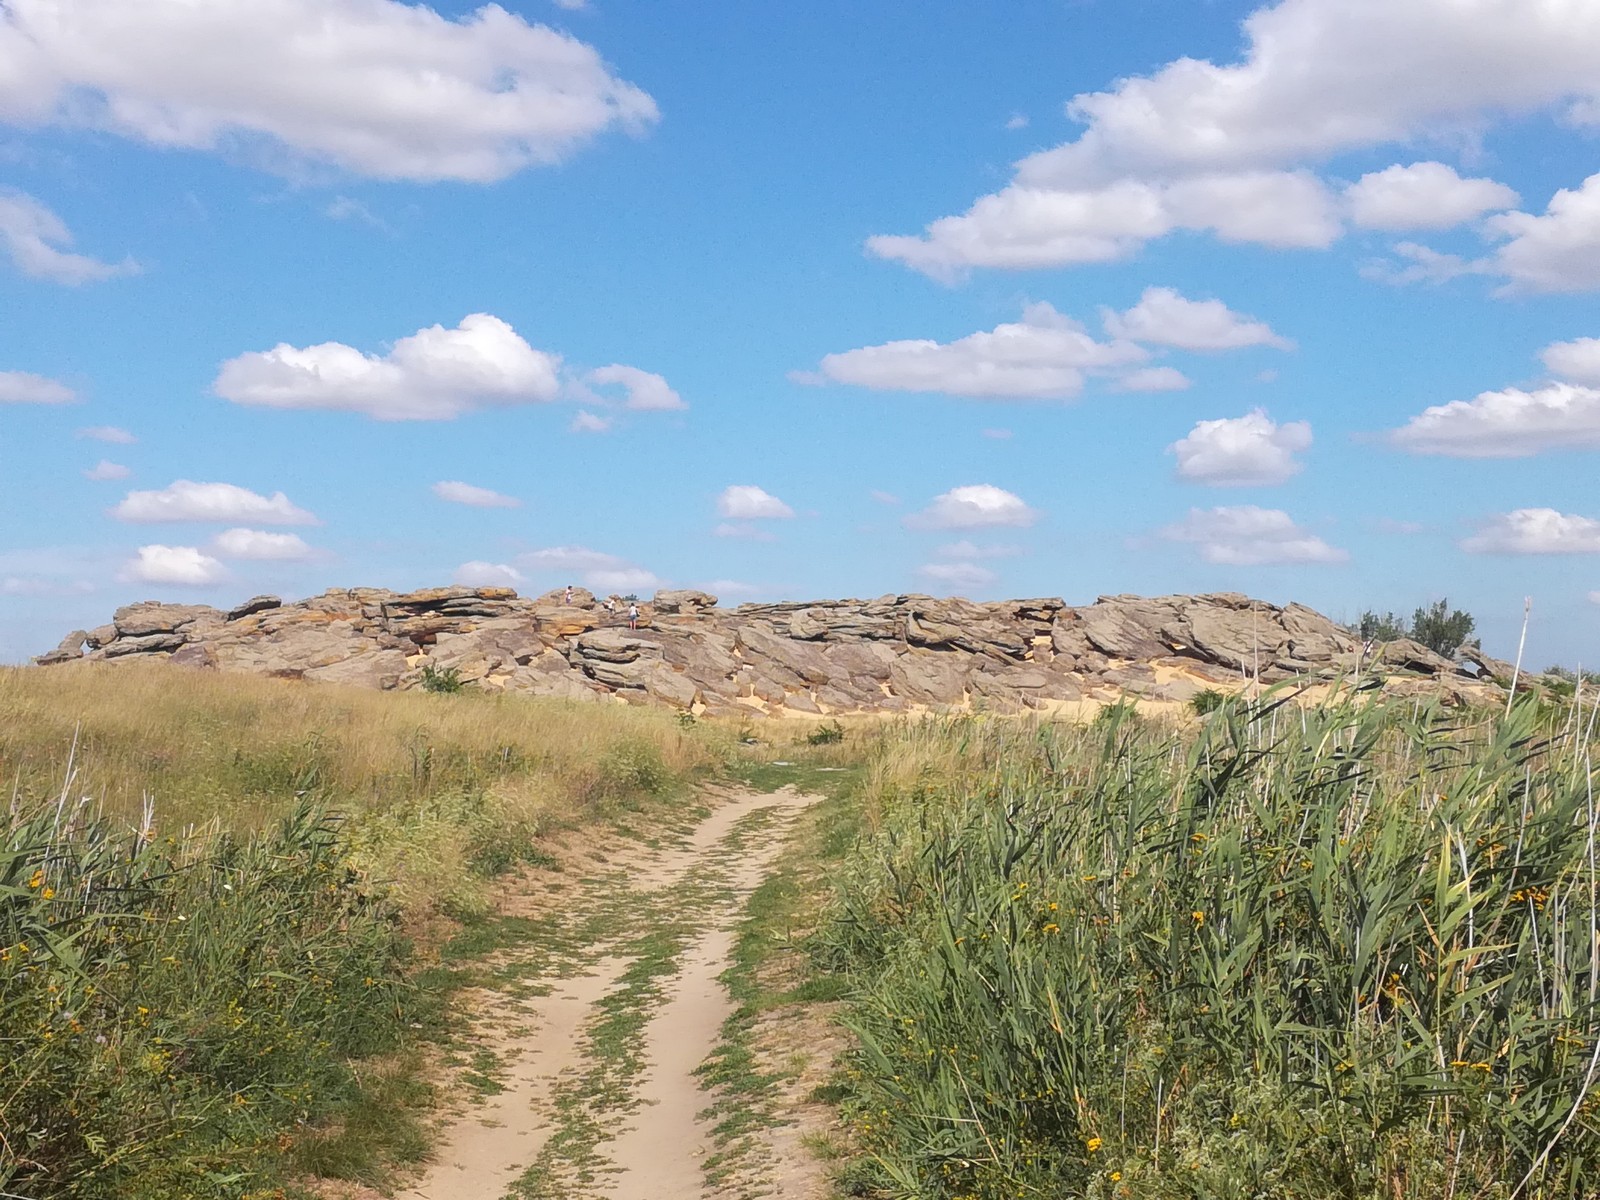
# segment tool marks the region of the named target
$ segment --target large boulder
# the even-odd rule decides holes
[[[112,622],[119,637],[136,638],[156,634],[172,633],[191,625],[204,616],[225,621],[226,615],[209,606],[168,604],[156,601],[147,601],[119,608],[115,613]]]
[[[663,590],[656,593],[651,606],[657,614],[697,614],[716,607],[718,602],[718,598],[703,591],[691,590]]]

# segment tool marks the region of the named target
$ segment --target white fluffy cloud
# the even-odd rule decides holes
[[[1122,78],[1108,91],[1078,95],[1066,111],[1085,128],[1075,140],[1020,160],[1009,187],[978,200],[966,214],[932,222],[921,236],[871,238],[868,251],[936,276],[949,276],[971,267],[1041,267],[1116,260],[1177,229],[1209,230],[1225,240],[1280,246],[1326,247],[1340,234],[1340,212],[1331,191],[1305,167],[1357,148],[1403,143],[1440,130],[1473,128],[1496,116],[1531,112],[1565,103],[1572,121],[1594,120],[1600,104],[1600,7],[1575,0],[1284,0],[1257,10],[1243,22],[1247,45],[1239,61],[1226,65],[1180,57],[1151,75]],[[1526,264],[1531,279],[1541,268]]]
[[[1177,455],[1177,476],[1189,481],[1214,486],[1256,486],[1281,484],[1297,474],[1303,466],[1294,456],[1312,444],[1311,426],[1304,421],[1277,425],[1261,408],[1242,417],[1199,421],[1188,435],[1168,447],[1168,452]]]
[[[126,564],[121,576],[125,581],[180,586],[207,586],[220,583],[228,579],[228,572],[221,562],[194,547],[151,544],[139,548],[134,559]]]
[[[76,392],[58,381],[34,374],[10,371],[0,371],[0,404],[31,404],[54,405],[71,403],[77,399]]]
[[[973,529],[991,527],[1029,527],[1042,515],[1015,494],[989,484],[958,486],[936,497],[926,508],[906,518],[906,526],[923,529]]]
[[[1116,391],[1153,393],[1185,390],[1192,385],[1192,381],[1178,369],[1168,366],[1158,366],[1135,369],[1119,377],[1113,386]]]
[[[1485,392],[1470,401],[1456,401],[1428,408],[1388,436],[1393,444],[1412,453],[1465,458],[1504,458],[1525,457],[1549,450],[1600,447],[1600,389],[1554,381],[1531,391],[1515,388]]]
[[[385,356],[370,355],[338,342],[302,348],[281,344],[269,351],[246,353],[224,363],[213,386],[216,394],[236,403],[286,409],[321,409],[359,412],[380,420],[450,420],[474,409],[553,401],[560,395],[559,357],[533,348],[505,321],[481,312],[464,318],[455,330],[433,325],[397,342]]]
[[[83,471],[84,476],[93,481],[114,481],[128,478],[132,472],[127,466],[115,463],[102,458],[96,465]]]
[[[31,196],[11,190],[0,190],[0,243],[18,270],[26,276],[69,285],[98,281],[138,271],[132,260],[111,264],[72,252],[73,237],[65,223],[53,212]],[[0,112],[3,112],[5,57],[3,44],[5,11],[0,8]]]
[[[577,576],[586,587],[603,592],[646,592],[665,586],[665,581],[650,571],[622,557],[581,546],[569,545],[541,549],[518,556],[516,563],[524,571],[546,575]]]
[[[112,444],[120,444],[124,445],[136,443],[138,439],[130,432],[122,428],[111,426],[93,426],[80,429],[76,431],[76,437]]]
[[[652,572],[640,567],[621,568],[596,570],[585,573],[583,579],[586,586],[597,591],[623,593],[648,593],[660,589],[666,582]]]
[[[574,416],[569,424],[569,431],[579,433],[604,433],[610,430],[612,426],[611,420],[580,409]]]
[[[290,533],[277,533],[241,528],[231,528],[217,535],[213,540],[211,548],[221,558],[260,561],[305,561],[315,557],[315,550],[297,535]]]
[[[918,574],[924,578],[942,585],[961,588],[983,588],[995,582],[998,577],[994,571],[969,561],[926,563],[918,568]]]
[[[1234,312],[1218,299],[1198,301],[1187,299],[1174,289],[1166,287],[1150,287],[1145,290],[1138,304],[1121,314],[1105,308],[1102,313],[1107,332],[1114,338],[1193,351],[1221,351],[1256,346],[1268,346],[1283,350],[1294,349],[1294,343],[1276,333],[1265,323]]]
[[[431,490],[436,497],[447,502],[481,508],[515,508],[521,506],[522,500],[489,489],[458,481],[442,481],[432,485]]]
[[[1588,600],[1592,603],[1600,605],[1600,590],[1596,590],[1588,593]]]
[[[1507,239],[1492,258],[1492,270],[1508,279],[1504,290],[1511,293],[1556,293],[1586,291],[1600,287],[1600,173],[1588,177],[1577,190],[1557,190],[1543,216],[1520,212],[1503,213],[1489,218],[1484,225],[1490,236]]]
[[[661,375],[620,364],[614,364],[589,371],[584,381],[598,386],[615,385],[625,390],[627,408],[640,411],[673,411],[686,409],[688,405]]]
[[[1562,513],[1550,508],[1525,508],[1494,516],[1481,524],[1477,532],[1460,543],[1462,549],[1472,553],[1532,555],[1550,555],[1600,553],[1600,520]]]
[[[787,519],[795,516],[794,510],[786,503],[756,485],[730,485],[718,496],[716,504],[717,511],[720,516],[738,521],[765,519]]]
[[[614,75],[593,48],[567,34],[530,23],[492,3],[456,20],[397,0],[254,0],[247,4],[210,4],[173,0],[9,0],[0,10],[0,119],[24,126],[53,124],[104,129],[162,147],[240,150],[271,167],[309,160],[380,179],[493,181],[533,165],[559,161],[582,143],[613,126],[639,132],[658,118],[650,96]]]
[[[1540,357],[1548,370],[1557,378],[1580,384],[1600,386],[1600,338],[1590,337],[1554,343],[1540,351]]]
[[[1068,398],[1081,391],[1087,373],[1104,374],[1147,360],[1149,352],[1128,341],[1099,342],[1079,323],[1043,302],[1027,305],[1020,322],[1000,325],[992,331],[975,333],[947,344],[929,340],[904,340],[825,356],[821,363],[821,375],[831,381],[879,390],[934,392],[981,398]]]
[[[1440,162],[1419,162],[1408,166],[1394,165],[1382,171],[1367,174],[1344,190],[1353,223],[1365,228],[1390,231],[1443,230],[1463,224],[1488,212],[1515,208],[1521,197],[1512,189],[1489,178],[1463,178],[1452,168]]]
[[[294,505],[282,491],[265,496],[235,485],[224,483],[201,483],[178,479],[166,489],[130,492],[110,513],[119,520],[141,523],[182,522],[248,522],[273,525],[308,525],[320,523],[313,514]]]
[[[524,576],[514,566],[478,560],[462,563],[455,571],[452,581],[457,585],[469,587],[517,587],[524,582]]]
[[[1297,525],[1286,512],[1246,505],[1191,510],[1185,519],[1161,530],[1159,535],[1168,540],[1196,545],[1204,561],[1221,565],[1253,566],[1257,565],[1339,563],[1348,560],[1347,552],[1329,545],[1321,538]]]

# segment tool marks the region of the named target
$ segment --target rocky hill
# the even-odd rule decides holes
[[[1425,685],[1458,699],[1484,691],[1510,668],[1472,652],[1454,662],[1404,639],[1369,647],[1319,613],[1297,604],[1280,607],[1233,593],[1151,598],[1112,596],[1078,608],[1052,598],[983,603],[918,595],[719,607],[715,597],[696,591],[663,591],[642,608],[638,630],[586,590],[523,598],[510,589],[451,587],[404,593],[373,589],[336,589],[293,604],[262,595],[230,611],[152,601],[123,607],[106,626],[73,633],[37,663],[164,659],[176,665],[384,688],[420,687],[426,668],[451,672],[466,686],[527,694],[661,704],[711,714],[769,715],[887,712],[978,704],[1003,711],[1125,696],[1182,702],[1208,686],[1227,689],[1250,682],[1382,675],[1391,689]]]

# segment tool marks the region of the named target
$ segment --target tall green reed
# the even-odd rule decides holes
[[[856,1011],[858,1115],[874,1185],[893,1196],[1582,1197],[1600,1188],[1596,908],[1594,771],[1577,723],[1522,704],[1503,720],[1473,719],[1426,705],[1346,699],[1305,710],[1274,697],[1226,705],[1194,734],[1152,727],[1125,710],[1087,729],[966,720],[910,728],[898,753],[968,763],[968,779],[948,790],[932,777],[882,796],[877,839],[842,892],[830,947],[868,981]]]

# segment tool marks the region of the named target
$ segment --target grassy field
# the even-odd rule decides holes
[[[1521,705],[1513,716],[1449,714],[1408,703],[1337,703],[1306,712],[1268,700],[1254,707],[1227,703],[1198,730],[1162,728],[1119,708],[1080,728],[975,718],[910,725],[875,749],[867,792],[869,834],[844,879],[818,955],[858,984],[850,1021],[859,1041],[846,1078],[860,1159],[849,1173],[859,1193],[900,1198],[1136,1197],[1141,1198],[1575,1198],[1600,1195],[1600,1016],[1597,1012],[1595,773],[1575,711]]]
[[[0,672],[0,767],[11,792],[6,837],[0,844],[0,1192],[38,1199],[286,1196],[312,1174],[381,1182],[390,1168],[425,1152],[418,1116],[427,1101],[416,1045],[439,1020],[444,991],[418,985],[417,959],[416,934],[435,942],[485,911],[494,878],[522,861],[538,861],[542,834],[599,820],[624,821],[686,796],[691,781],[725,765],[732,735],[684,726],[662,711],[472,695],[385,694],[147,667],[88,666]]]

